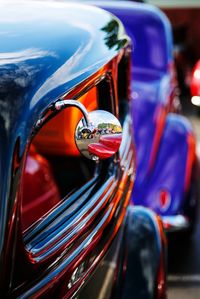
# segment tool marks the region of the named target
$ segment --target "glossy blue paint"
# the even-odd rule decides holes
[[[1,82],[1,102],[6,103],[1,105],[2,126],[8,139],[11,132],[20,132],[22,140],[26,143],[27,130],[33,125],[35,117],[45,109],[47,105],[51,103],[51,99],[55,99],[71,89],[79,83],[89,77],[116,55],[119,49],[117,42],[128,39],[118,24],[114,24],[117,36],[113,43],[110,42],[110,33],[104,29],[112,20],[111,16],[97,8],[78,5],[67,5],[70,9],[70,14],[64,3],[27,3],[15,4],[15,2],[11,5],[3,2],[0,13],[1,25],[1,42],[0,46],[1,60],[0,68]],[[27,123],[25,127],[17,120]],[[7,114],[5,119],[4,113],[5,109]],[[90,20],[89,25],[87,25],[88,17]]]
[[[115,14],[124,24],[127,32],[131,38],[133,46],[132,59],[132,78],[131,89],[133,101],[132,102],[132,109],[133,127],[136,149],[136,154],[137,170],[132,199],[135,204],[141,204],[152,209],[161,215],[166,215],[187,214],[187,205],[186,201],[187,194],[184,185],[186,174],[186,164],[188,156],[188,147],[187,138],[189,134],[193,133],[191,126],[183,116],[168,114],[168,111],[173,110],[173,94],[175,87],[172,68],[173,60],[172,53],[173,49],[171,25],[165,15],[158,9],[150,5],[125,2],[119,2],[94,2],[99,6]],[[170,202],[165,209],[162,208],[159,201],[160,193],[163,189],[169,193]],[[191,198],[187,198],[189,202]]]

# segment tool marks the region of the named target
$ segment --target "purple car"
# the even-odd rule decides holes
[[[173,48],[171,27],[169,22],[165,15],[158,9],[150,5],[127,2],[101,2],[100,6],[116,15],[123,23],[129,36],[131,37],[133,46],[132,61],[133,66],[132,70],[131,81],[133,126],[136,149],[137,167],[136,178],[132,195],[132,200],[134,204],[149,207],[161,216],[165,227],[169,231],[186,230],[190,231],[194,227],[196,206],[197,206],[198,194],[197,182],[198,174],[198,163],[196,153],[194,132],[188,120],[184,117],[178,114],[180,107],[178,96],[178,92],[174,62],[172,54]]]

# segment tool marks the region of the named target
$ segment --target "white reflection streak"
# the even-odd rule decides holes
[[[88,26],[87,27],[87,32],[90,33],[90,36],[86,42],[85,42],[81,45],[79,47],[71,57],[67,60],[65,64],[60,67],[41,87],[36,93],[31,101],[30,106],[34,106],[44,93],[47,93],[57,85],[59,84],[60,85],[65,83],[66,82],[71,80],[79,75],[79,71],[74,74],[73,75],[72,69],[73,69],[80,64],[80,61],[82,57],[86,56],[86,55],[93,44],[94,34],[93,29]],[[80,29],[86,29],[83,23]]]
[[[6,53],[0,53],[0,65],[15,64],[29,60],[40,58],[47,56],[57,57],[56,56],[56,54],[52,52],[40,50],[41,49],[30,48],[22,51]]]
[[[102,12],[102,16],[105,16],[105,13],[97,7],[90,6],[89,4],[77,2],[57,1],[53,1],[49,0],[45,1],[41,0],[35,1],[26,1],[28,0],[17,1],[17,5],[13,0],[0,0],[1,4],[0,17],[0,24],[2,23],[11,24],[15,24],[25,22],[34,24],[34,22],[43,22],[53,17],[54,22],[58,21],[61,22],[67,23],[66,15],[66,11],[70,8],[71,16],[67,15],[68,18],[72,21],[77,19],[77,8],[81,8],[82,12],[86,11],[91,13],[91,18],[94,18],[97,10],[98,10],[98,17]],[[38,1],[40,6],[40,12],[38,12]],[[55,10],[60,13],[55,14]],[[95,20],[98,22],[98,19]]]

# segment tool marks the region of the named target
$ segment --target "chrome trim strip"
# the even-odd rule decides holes
[[[104,192],[107,187],[113,182],[114,178],[113,176],[106,181],[96,193],[96,194],[91,197],[89,200],[87,195],[86,197],[87,201],[82,208],[79,208],[77,212],[73,215],[70,216],[69,212],[70,206],[60,214],[58,218],[55,218],[55,221],[52,221],[47,227],[42,230],[41,234],[36,236],[35,238],[31,240],[29,244],[27,244],[30,251],[32,251],[32,248],[35,248],[33,253],[35,253],[45,248],[47,244],[52,243],[61,235],[66,231],[70,230],[80,218],[84,217],[88,210],[95,207],[97,201]],[[42,245],[40,250],[39,247],[38,249],[39,244]],[[84,193],[83,196],[85,195]]]
[[[97,243],[101,242],[102,238],[101,237],[104,230],[109,227],[109,233],[112,229],[112,235],[116,233],[119,227],[118,221],[123,221],[123,215],[125,211],[124,207],[125,201],[127,205],[127,196],[130,196],[129,187],[132,182],[132,177],[134,172],[133,167],[133,156],[132,143],[130,143],[126,158],[120,172],[114,172],[112,176],[105,182],[102,189],[98,190],[95,195],[92,196],[82,208],[87,207],[81,215],[77,213],[74,219],[74,224],[68,231],[70,223],[65,223],[64,235],[56,240],[57,234],[54,235],[55,241],[50,249],[44,246],[42,251],[39,250],[34,258],[34,246],[31,246],[31,250],[29,253],[33,252],[32,258],[35,263],[44,260],[49,253],[49,250],[57,252],[57,246],[65,247],[58,259],[47,267],[42,276],[38,280],[30,284],[24,285],[22,289],[20,288],[14,290],[15,296],[17,298],[29,298],[32,296],[42,295],[49,287],[57,283],[57,282],[70,268],[75,259],[77,264],[81,262],[81,258],[88,252],[93,250],[93,246]],[[72,238],[74,234],[73,229],[81,233],[81,235],[74,238],[72,245],[67,248],[70,238]],[[99,256],[83,274],[83,278],[96,265],[98,261]],[[93,215],[98,213],[97,217],[87,214],[88,208],[88,203],[90,203],[89,209]],[[123,193],[117,192],[121,185],[124,184]],[[78,218],[83,217],[82,222],[75,224]],[[37,247],[37,234],[34,234],[35,244]],[[87,222],[91,222],[91,227],[87,229]],[[66,211],[65,208],[61,211],[60,216]],[[127,134],[125,138],[129,140],[129,134]],[[80,228],[84,228],[83,232],[80,231]],[[110,238],[108,235],[108,240],[105,242],[109,242]],[[66,209],[70,208],[70,204]],[[42,230],[38,230],[39,234]],[[84,191],[87,192],[88,188]],[[94,201],[94,196],[96,197]]]
[[[84,117],[85,123],[84,125],[89,126],[90,120],[89,122],[89,117],[88,112],[84,105],[81,103],[75,100],[72,100],[68,99],[70,100],[60,100],[55,103],[54,108],[58,111],[64,109],[68,107],[75,107],[79,109],[82,113]]]
[[[163,225],[166,231],[168,232],[182,230],[187,229],[191,226],[190,225],[189,221],[186,216],[182,215],[178,214],[180,215],[166,216],[161,216],[162,222],[163,220]]]
[[[67,196],[63,198],[63,202],[56,207],[48,216],[41,220],[40,221],[39,223],[35,225],[31,228],[25,233],[24,238],[25,243],[28,243],[33,241],[35,237],[35,236],[39,237],[40,232],[42,231],[56,219],[61,215],[62,215],[65,210],[70,209],[70,208],[80,197],[83,198],[85,193],[86,193],[93,190],[97,183],[99,178],[100,177],[96,176],[93,178],[82,187],[78,190],[74,192],[71,196]]]

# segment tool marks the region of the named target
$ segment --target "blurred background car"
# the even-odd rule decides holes
[[[199,19],[200,9],[200,3],[198,0],[184,1],[186,0],[166,1],[153,0],[149,0],[145,2],[147,2],[156,5],[162,9],[168,17],[172,25],[173,31],[175,60],[176,64],[179,83],[181,94],[181,98],[183,105],[184,112],[191,111],[191,107],[185,103],[190,97],[190,87],[192,79],[192,71],[195,65],[200,58],[200,23]]]
[[[136,147],[136,159],[137,165],[136,178],[133,190],[132,199],[135,205],[142,205],[150,208],[160,215],[167,231],[193,231],[196,218],[197,204],[199,196],[198,189],[198,161],[196,153],[194,132],[188,120],[179,114],[180,108],[178,83],[176,77],[176,72],[173,54],[173,40],[171,26],[164,14],[153,6],[128,2],[102,2],[95,2],[100,6],[118,16],[125,26],[128,33],[133,43],[131,85],[132,98],[133,124],[134,135]]]

